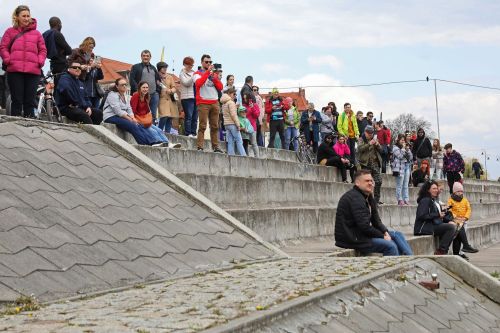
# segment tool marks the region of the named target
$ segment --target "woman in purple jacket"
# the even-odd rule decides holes
[[[16,116],[33,117],[34,115],[36,89],[40,78],[42,68],[46,58],[47,52],[43,37],[37,29],[37,20],[31,17],[29,8],[24,5],[20,5],[14,11],[12,15],[13,26],[9,28],[4,32],[0,45],[0,55],[3,60],[4,65],[6,65],[7,79],[10,89],[12,100],[11,115]]]

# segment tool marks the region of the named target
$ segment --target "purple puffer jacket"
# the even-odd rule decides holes
[[[37,24],[36,19],[32,18],[32,22],[26,29],[29,31],[17,38],[12,45],[10,52],[9,52],[8,48],[11,41],[18,33],[22,31],[21,27],[15,27],[8,28],[4,33],[0,45],[0,55],[7,67],[7,72],[17,72],[35,74],[41,74],[41,69],[45,62],[47,52],[44,40],[40,32],[36,30]]]

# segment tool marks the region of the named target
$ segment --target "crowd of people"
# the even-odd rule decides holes
[[[338,168],[343,182],[347,183],[347,171],[355,188],[343,196],[338,205],[335,234],[339,246],[356,248],[366,252],[380,252],[393,255],[413,254],[402,234],[388,230],[381,221],[378,211],[383,174],[390,169],[396,180],[395,197],[399,206],[410,205],[409,186],[420,187],[415,228],[415,235],[434,234],[441,238],[437,254],[445,254],[453,240],[453,252],[459,254],[461,243],[465,250],[474,250],[467,241],[464,225],[470,216],[470,206],[463,196],[462,180],[465,166],[461,155],[448,143],[442,148],[438,139],[431,140],[423,129],[398,135],[395,141],[382,120],[375,122],[373,112],[354,112],[350,103],[345,103],[340,114],[334,101],[317,111],[313,103],[308,103],[305,110],[299,110],[295,100],[281,96],[277,88],[272,89],[268,98],[263,98],[252,76],[247,76],[243,87],[239,90],[234,86],[235,75],[226,75],[226,84],[222,84],[222,66],[213,62],[209,54],[201,55],[199,68],[194,71],[195,59],[189,55],[184,58],[178,85],[167,71],[169,65],[162,61],[152,66],[150,50],[143,50],[140,55],[141,61],[131,67],[129,78],[118,78],[108,92],[104,92],[98,82],[103,76],[100,58],[93,53],[97,41],[92,37],[86,37],[78,47],[71,49],[62,33],[62,22],[57,16],[49,19],[49,29],[42,34],[37,29],[37,22],[27,6],[19,5],[12,14],[12,26],[4,32],[0,45],[0,54],[12,97],[11,116],[34,117],[36,90],[46,59],[50,59],[50,69],[55,78],[55,100],[61,114],[78,123],[91,124],[110,123],[131,134],[138,144],[168,147],[180,147],[168,141],[166,134],[174,133],[173,120],[179,117],[181,109],[184,115],[183,135],[197,138],[197,150],[204,150],[205,130],[209,128],[212,151],[221,153],[220,140],[227,141],[227,154],[247,156],[251,145],[254,157],[259,157],[259,146],[265,146],[265,132],[270,131],[267,147],[297,151],[299,134],[303,135],[306,143],[316,155],[318,164]],[[447,179],[451,196],[451,218],[436,204],[439,191],[435,180]],[[474,174],[479,178],[482,172],[481,164],[473,163]]]

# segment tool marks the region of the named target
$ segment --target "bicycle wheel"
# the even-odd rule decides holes
[[[306,150],[307,162],[311,164],[316,164],[316,155],[309,146],[308,148],[307,146]]]
[[[47,120],[50,122],[54,121],[53,120],[53,101],[51,99],[47,99],[45,100],[46,104],[46,112]]]
[[[61,113],[56,105],[54,105],[52,111],[54,119],[59,123],[61,123],[63,122]]]

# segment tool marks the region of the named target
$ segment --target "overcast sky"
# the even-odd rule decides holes
[[[59,16],[63,23],[63,33],[74,48],[87,36],[94,36],[97,44],[95,52],[99,55],[131,63],[139,62],[141,49],[151,49],[154,64],[159,61],[162,45],[166,50],[166,61],[178,74],[183,56],[192,55],[198,63],[202,53],[211,54],[213,61],[223,63],[224,74],[235,74],[237,84],[241,85],[246,75],[254,75],[255,83],[263,87],[278,87],[350,85],[409,80],[420,80],[429,77],[500,88],[499,60],[500,56],[500,1],[346,1],[292,1],[288,0],[218,1],[98,1],[92,0],[54,1],[40,0],[29,2],[1,0],[0,26],[2,30],[11,25],[9,12],[21,3],[31,7],[32,16],[38,19],[40,31],[47,30],[49,16]],[[488,163],[491,179],[500,177],[500,151],[498,114],[500,103],[500,91],[483,89],[437,82],[441,141],[453,143],[455,148],[467,156],[480,156],[484,148],[490,156]],[[346,102],[351,102],[354,110],[374,111],[378,119],[383,112],[383,119],[389,119],[405,111],[430,120],[437,133],[434,87],[432,81],[394,85],[354,88],[306,88],[306,97],[320,107],[332,100],[340,107]]]

